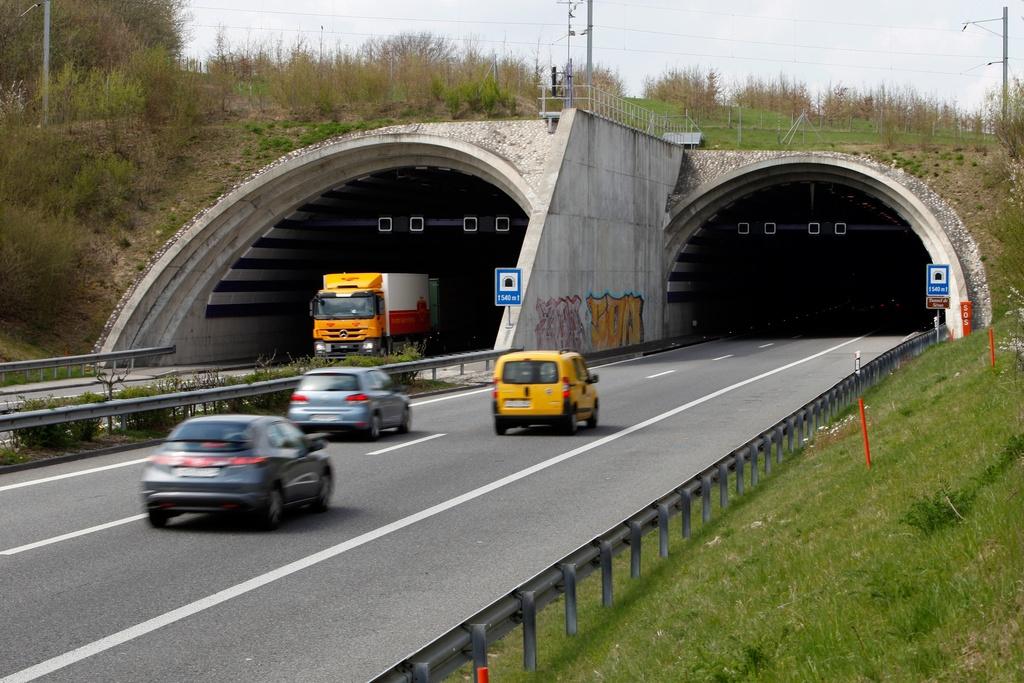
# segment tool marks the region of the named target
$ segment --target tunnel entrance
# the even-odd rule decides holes
[[[883,201],[859,189],[833,182],[803,181],[766,186],[732,201],[702,223],[681,248],[669,277],[668,303],[688,303],[696,332],[716,334],[783,329],[822,334],[862,332],[869,329],[894,332],[921,329],[931,325],[935,313],[924,308],[924,272],[931,258],[911,226]]]
[[[268,229],[216,284],[206,306],[206,318],[287,317],[295,321],[288,339],[267,339],[263,345],[269,351],[301,356],[312,354],[312,325],[308,305],[315,292],[321,288],[324,274],[350,272],[426,273],[431,280],[432,331],[425,348],[427,355],[492,347],[503,309],[494,306],[494,268],[516,266],[528,223],[526,213],[512,198],[486,181],[454,169],[418,166],[381,170],[332,187]]]

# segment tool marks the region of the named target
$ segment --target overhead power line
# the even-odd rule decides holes
[[[961,54],[942,52],[919,52],[848,47],[833,45],[819,45],[742,39],[687,33],[682,33],[606,25],[597,25],[604,30],[731,43],[800,49],[829,50],[861,54],[868,54],[946,58],[985,59],[988,55]],[[192,8],[212,11],[264,15],[376,21],[397,21],[417,23],[476,25],[525,26],[564,30],[563,24],[501,20],[478,20],[344,14],[321,12],[235,8],[200,5],[193,5]],[[726,16],[754,17],[754,15],[730,15]],[[697,12],[703,11],[678,9],[678,11]],[[630,6],[625,3],[603,3]],[[727,13],[707,12],[715,15]],[[840,24],[844,22],[822,22]],[[643,4],[636,7],[649,7]]]
[[[793,59],[775,59],[760,57],[751,57],[693,52],[687,52],[595,45],[593,49],[608,52],[619,52],[709,58],[707,59],[763,62],[767,61],[782,64],[794,64],[859,69],[905,73],[912,73],[955,76],[967,78],[982,78],[984,74],[971,74],[960,72],[906,68],[887,66],[876,66],[860,64],[850,64]],[[192,24],[197,27],[218,29],[222,28],[241,31],[260,31],[320,35],[321,29],[302,29],[243,26],[235,26],[203,24]],[[523,46],[536,48],[538,43],[534,42],[488,39],[472,37],[468,38],[451,37],[451,39],[460,42],[481,43]],[[324,34],[371,38],[381,38],[396,37],[402,34],[365,33],[341,31],[323,31]],[[556,43],[546,43],[542,43],[546,48]]]

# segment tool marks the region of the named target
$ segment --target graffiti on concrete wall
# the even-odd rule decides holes
[[[590,334],[591,350],[601,350],[642,343],[644,339],[643,310],[644,299],[640,293],[630,292],[616,295],[606,292],[599,296],[592,294],[588,295],[587,302],[590,321]]]
[[[536,302],[536,309],[538,316],[538,322],[535,328],[536,345],[540,348],[565,348],[580,349],[584,348],[584,327],[581,317],[581,297],[575,296],[558,297]]]
[[[538,321],[534,329],[537,347],[542,348],[567,348],[581,350],[601,350],[642,343],[644,339],[643,312],[644,299],[642,294],[631,292],[616,295],[609,292],[587,295],[586,302],[578,295],[565,296],[536,301]]]

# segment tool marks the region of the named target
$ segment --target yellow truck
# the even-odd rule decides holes
[[[310,302],[310,313],[313,319],[314,355],[322,357],[340,358],[350,354],[385,355],[405,343],[422,341],[431,333],[430,296],[430,282],[427,274],[391,273],[334,273],[323,275],[323,287]]]

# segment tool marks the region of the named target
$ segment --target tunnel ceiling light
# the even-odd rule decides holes
[[[821,231],[820,223],[814,222],[808,224],[808,233],[811,235],[819,235]]]
[[[748,235],[750,232],[750,224],[747,222],[739,222],[738,225],[738,234],[743,235]]]
[[[510,218],[507,216],[497,216],[495,219],[495,232],[507,233],[510,229]]]
[[[464,232],[471,233],[477,232],[478,226],[478,221],[477,217],[473,216],[466,216],[463,220],[463,226]]]
[[[844,222],[837,222],[835,225],[835,235],[847,235],[847,224]]]
[[[764,233],[767,235],[772,235],[776,234],[776,230],[777,228],[776,223],[772,222],[766,222],[764,225]]]
[[[424,227],[425,223],[423,216],[411,216],[410,219],[409,228],[410,232],[414,232],[419,233],[424,231]]]
[[[393,221],[391,217],[378,217],[378,231],[381,233],[388,233],[392,232]]]

